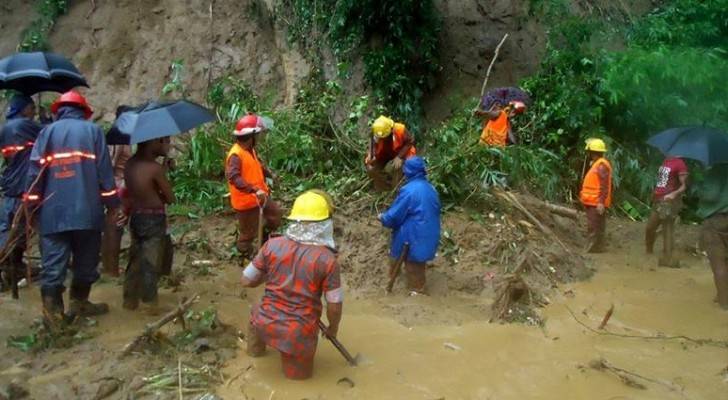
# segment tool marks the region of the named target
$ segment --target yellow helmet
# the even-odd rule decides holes
[[[298,221],[322,221],[330,218],[330,207],[325,197],[311,191],[307,191],[297,197],[293,205],[291,212],[287,218],[288,219]]]
[[[597,138],[590,138],[586,140],[586,145],[585,150],[590,151],[599,152],[603,153],[607,151],[606,143],[602,140]]]
[[[395,123],[391,118],[386,117],[382,115],[377,118],[372,125],[372,131],[373,135],[379,138],[384,138],[390,136]]]
[[[329,211],[330,215],[333,215],[335,211],[335,207],[334,204],[333,199],[330,194],[323,190],[317,189],[311,189],[306,192],[308,192],[313,193],[321,196],[325,198],[326,201],[329,208]]]

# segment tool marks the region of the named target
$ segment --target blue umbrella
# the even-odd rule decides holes
[[[172,136],[188,131],[208,122],[216,121],[216,116],[209,110],[195,103],[184,100],[167,102],[151,102],[122,113],[117,118],[107,136],[107,143],[112,144],[134,144],[168,136]]]
[[[722,163],[728,163],[728,133],[714,128],[699,126],[686,126],[682,127],[672,128],[655,135],[648,139],[647,143],[654,147],[659,149],[665,155],[670,156],[693,159],[701,162],[706,166]]]
[[[75,87],[82,86],[88,87],[86,79],[71,62],[61,55],[55,53],[39,52],[19,53],[0,59],[0,89],[6,89],[15,90],[30,95],[45,91],[50,91],[63,93]]]

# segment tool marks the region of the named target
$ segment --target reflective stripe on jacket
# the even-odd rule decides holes
[[[392,141],[386,140],[379,140],[375,146],[375,159],[383,161],[388,161],[397,156],[402,149],[408,142],[412,143],[404,158],[405,160],[416,155],[416,150],[414,144],[413,144],[405,125],[401,123],[395,123],[392,132]],[[391,142],[391,149],[387,149],[385,146],[389,145]],[[392,158],[387,158],[387,153],[390,153]]]
[[[29,190],[27,200],[40,202],[40,231],[41,235],[79,230],[104,230],[104,204],[108,207],[119,207],[120,201],[117,192],[110,160],[103,131],[95,124],[84,119],[84,111],[70,106],[63,106],[59,109],[57,121],[44,128],[40,133],[32,149],[27,184]],[[37,177],[37,183],[31,188]]]
[[[580,200],[583,205],[590,206],[596,206],[600,203],[599,198],[602,191],[598,170],[601,165],[607,168],[608,173],[607,184],[607,194],[604,203],[604,207],[610,207],[612,199],[612,167],[608,160],[602,157],[595,161],[592,165],[584,178],[580,195]]]
[[[241,178],[248,184],[257,189],[262,190],[269,194],[270,191],[266,183],[263,168],[257,157],[257,155],[254,150],[246,150],[236,143],[229,151],[226,158],[226,167],[232,155],[236,155],[240,160],[241,164]],[[231,206],[236,210],[243,211],[258,207],[258,203],[257,196],[253,193],[244,192],[240,190],[229,180],[228,185],[230,193]]]
[[[508,133],[510,129],[510,123],[508,115],[505,111],[501,111],[496,119],[490,120],[487,121],[483,129],[480,139],[481,144],[485,144],[492,146],[504,147],[507,145]]]

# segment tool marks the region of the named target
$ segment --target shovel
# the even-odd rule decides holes
[[[351,366],[357,366],[359,357],[360,357],[358,353],[356,357],[352,357],[345,347],[339,342],[337,338],[330,336],[327,332],[327,328],[322,321],[318,320],[318,325],[320,329],[324,335],[336,348],[342,355]]]

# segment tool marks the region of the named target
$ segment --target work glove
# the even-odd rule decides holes
[[[258,189],[255,194],[257,197],[258,203],[261,207],[265,206],[265,205],[267,201],[267,197],[268,197],[266,192],[262,190]]]
[[[391,162],[392,166],[393,169],[397,170],[401,169],[403,164],[403,160],[399,157],[395,157]]]

